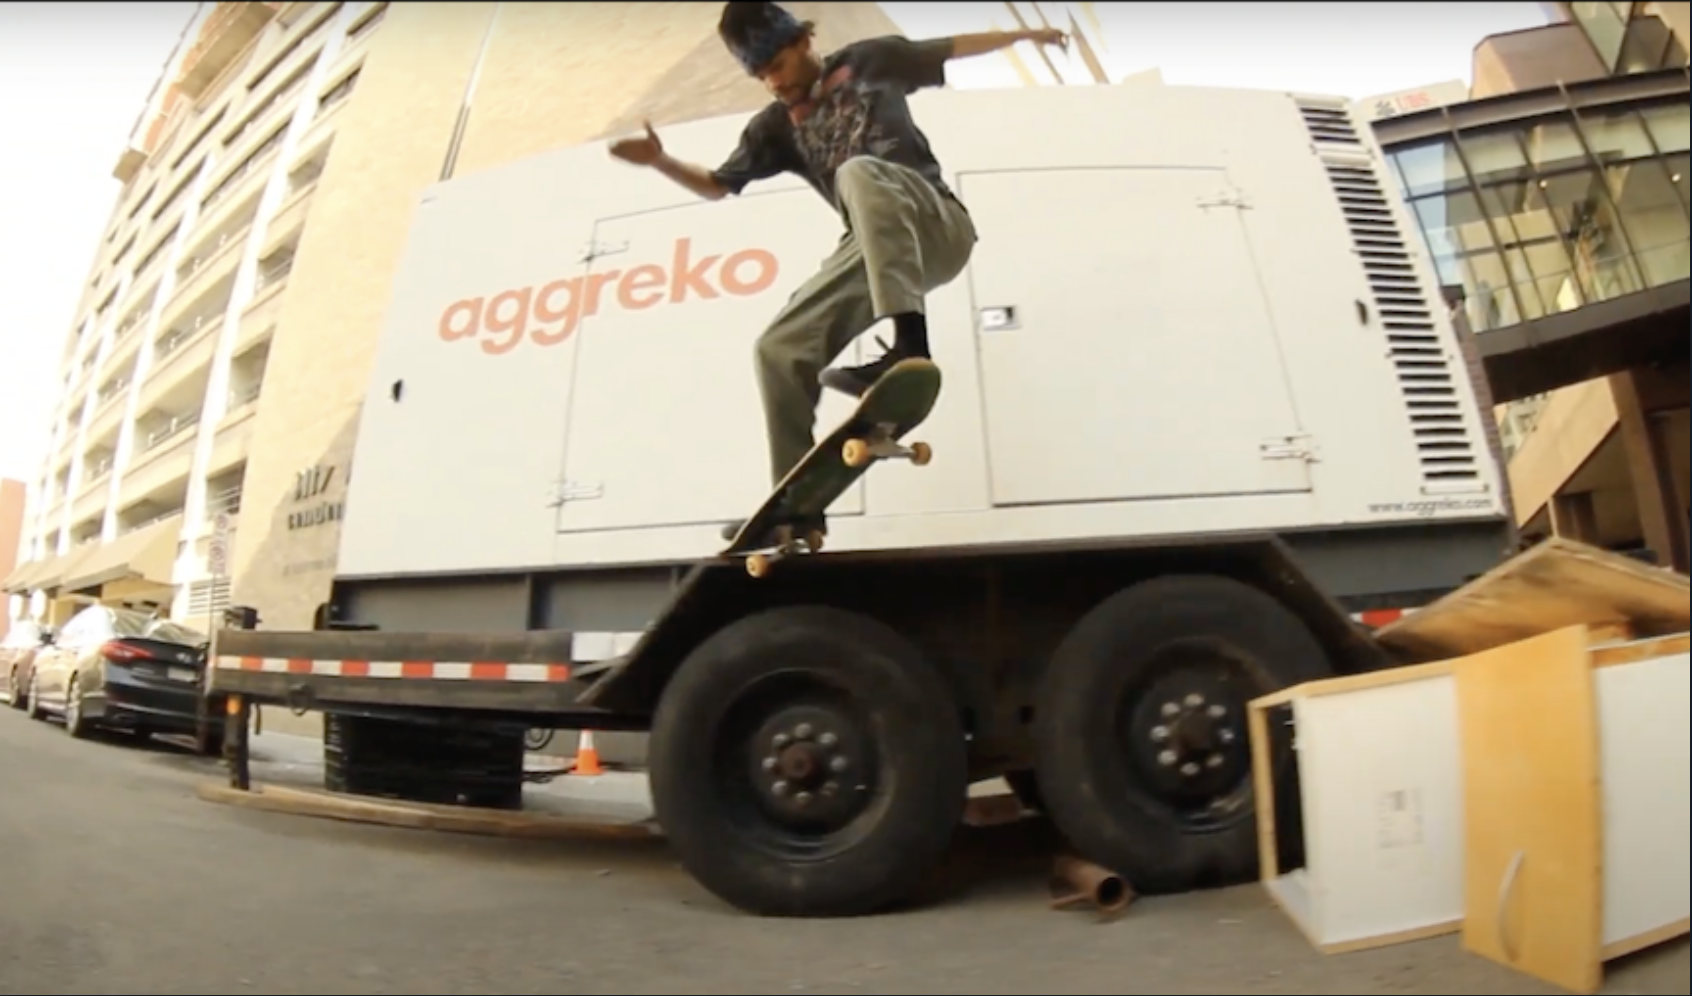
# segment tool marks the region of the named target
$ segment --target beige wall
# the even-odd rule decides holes
[[[233,600],[258,607],[267,628],[306,627],[332,580],[339,531],[336,523],[289,529],[289,514],[341,502],[346,492],[358,415],[391,282],[419,194],[440,177],[464,94],[485,35],[489,42],[457,164],[458,176],[635,126],[648,115],[658,124],[755,109],[767,98],[728,58],[715,37],[716,3],[534,3],[395,4],[371,45],[354,98],[344,110],[294,263],[266,373],[265,402],[256,417],[244,486],[243,515],[232,558]],[[897,30],[878,6],[865,3],[793,3],[790,10],[818,21],[823,45]],[[296,502],[296,475],[313,466],[333,471],[325,488]]]
[[[6,578],[22,560],[21,547],[27,489],[23,482],[10,479],[0,479],[0,578]],[[0,610],[0,640],[8,634],[10,625],[10,612]],[[4,608],[6,596],[0,592],[0,609]]]
[[[1486,37],[1474,50],[1472,69],[1471,98],[1477,99],[1599,78],[1605,75],[1602,64],[1579,28],[1570,22]]]

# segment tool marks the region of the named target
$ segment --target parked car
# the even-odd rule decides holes
[[[15,620],[4,639],[0,641],[0,690],[5,693],[8,703],[15,709],[21,710],[25,707],[34,658],[39,650],[52,639],[51,631],[29,620]]]
[[[144,738],[156,733],[195,734],[199,728],[199,708],[208,641],[204,635],[180,624],[133,610],[94,605],[73,616],[55,635],[52,643],[36,654],[26,709],[32,719],[60,716],[68,733],[82,738],[97,728],[128,731]],[[221,748],[221,722],[215,722],[201,749],[213,753]],[[221,698],[209,703],[209,715],[221,721],[225,704]]]

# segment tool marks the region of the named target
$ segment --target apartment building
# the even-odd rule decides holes
[[[351,467],[357,418],[394,270],[420,193],[439,180],[632,129],[648,118],[657,126],[757,108],[768,96],[726,57],[715,34],[717,4],[296,2],[205,4],[169,61],[129,147],[119,151],[115,173],[123,183],[66,344],[49,451],[25,527],[27,559],[2,584],[56,624],[89,600],[154,607],[186,620],[201,619],[232,600],[258,608],[267,626],[307,626],[334,573],[340,509]],[[898,30],[876,4],[792,2],[790,9],[817,22],[824,46]],[[475,523],[442,523],[444,529],[475,529]]]
[[[27,488],[24,482],[0,477],[0,577],[8,576],[22,560],[24,515],[25,517]],[[0,612],[0,641],[10,632],[11,620],[22,614],[19,606],[8,606],[12,611]]]

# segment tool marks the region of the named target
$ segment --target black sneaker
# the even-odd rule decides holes
[[[826,517],[820,516],[799,520],[793,523],[794,534],[798,537],[802,537],[814,530],[826,535],[827,531]],[[744,527],[746,520],[742,519],[729,522],[722,527],[720,534],[725,541],[732,541]],[[767,538],[767,542],[759,545],[773,545],[773,535]]]
[[[885,351],[879,358],[867,364],[854,367],[827,368],[818,376],[819,383],[823,386],[854,397],[861,397],[895,364],[914,355],[907,351],[889,345],[877,337],[876,342]]]

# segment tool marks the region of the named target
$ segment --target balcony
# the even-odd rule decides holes
[[[246,50],[276,15],[282,4],[251,2],[219,2],[203,24],[198,37],[184,59],[176,85],[189,97],[197,99],[204,95],[210,84],[223,74]]]
[[[203,297],[212,285],[232,279],[241,257],[241,249],[256,217],[258,197],[254,196],[245,204],[249,209],[245,214],[233,213],[225,223],[210,231],[184,253],[184,262],[178,267],[178,277],[173,299],[191,300]]]
[[[85,437],[95,439],[114,438],[125,409],[124,402],[131,384],[132,366],[102,386],[95,396],[93,411],[85,429]]]
[[[209,286],[196,298],[175,298],[161,315],[149,377],[161,369],[176,352],[197,341],[210,332],[224,319],[233,290],[234,274],[230,274],[217,283]]]
[[[89,519],[97,519],[102,515],[107,503],[111,475],[114,464],[113,456],[109,449],[103,448],[84,457],[83,474],[71,505],[71,514],[73,521],[82,522]]]
[[[326,148],[317,156],[295,167],[290,173],[288,179],[288,192],[269,224],[267,233],[270,237],[296,241],[309,213],[309,206],[324,168],[327,155]]]
[[[281,148],[286,136],[285,122],[256,145],[252,151],[233,168],[219,177],[202,201],[202,211],[208,224],[222,224],[214,219],[213,211],[221,204],[225,204],[238,194],[258,194],[254,187]]]
[[[186,480],[191,467],[199,415],[195,407],[174,412],[156,408],[137,421],[134,454],[120,484],[119,507],[127,507],[135,502]]]
[[[211,323],[182,340],[180,344],[161,359],[156,360],[152,372],[142,386],[137,405],[139,411],[162,409],[170,411],[187,410],[199,411],[204,401],[218,338],[217,331],[223,324],[219,321]],[[160,344],[161,350],[168,344],[168,340]]]

